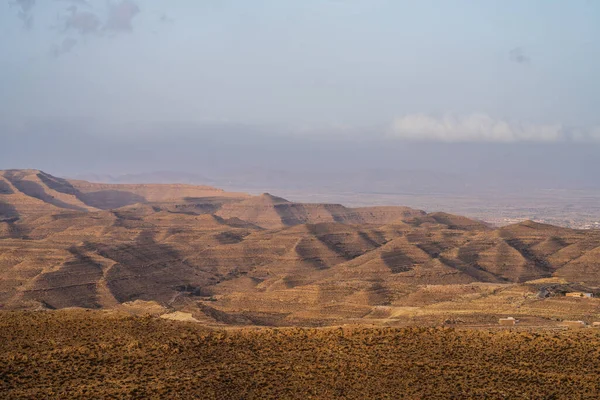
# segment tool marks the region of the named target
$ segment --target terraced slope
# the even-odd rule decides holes
[[[208,187],[141,185],[101,185],[71,182],[37,171],[6,171],[1,174],[2,219],[0,223],[0,305],[3,309],[84,307],[89,308],[118,308],[139,300],[169,310],[188,310],[197,319],[218,324],[317,325],[362,321],[385,324],[447,316],[457,312],[484,319],[493,313],[513,314],[528,310],[529,315],[546,318],[578,317],[592,320],[598,312],[598,299],[541,299],[538,292],[548,292],[548,285],[534,282],[548,278],[560,283],[562,290],[596,291],[600,284],[600,231],[580,231],[527,222],[495,230],[480,222],[444,213],[427,213],[403,207],[349,208],[338,205],[293,203],[268,194],[254,197],[223,192]],[[104,211],[116,199],[109,196],[95,207],[86,195],[109,190],[124,192],[143,198],[137,203]]]
[[[220,189],[207,186],[197,186],[178,184],[173,185],[159,184],[127,184],[117,185],[93,183],[82,181],[71,181],[53,176],[38,170],[6,170],[0,172],[0,216],[4,215],[4,219],[20,215],[27,216],[36,215],[63,210],[86,211],[92,211],[100,209],[112,209],[139,203],[146,203],[176,201],[182,202],[186,199],[203,198],[216,198],[241,200],[249,197],[249,195],[238,193],[227,193]]]
[[[179,213],[202,214],[214,214],[227,219],[236,218],[266,228],[277,228],[307,223],[334,222],[357,224],[380,224],[409,217],[424,215],[422,211],[412,209],[405,207],[375,207],[351,209],[338,204],[305,204],[295,203],[267,194],[255,197],[242,193],[232,193],[208,186],[197,186],[181,184],[106,184],[62,179],[37,170],[0,170],[0,220],[9,220],[20,216],[24,217],[55,213],[63,210],[84,211],[111,210],[139,204],[150,204],[156,209]]]
[[[32,170],[12,170],[0,172],[0,220],[13,218],[23,215],[37,215],[57,212],[63,210],[90,211],[94,209],[77,198],[74,191],[70,191],[61,185],[62,181],[41,172]]]
[[[221,189],[208,186],[198,186],[182,184],[111,184],[93,183],[82,181],[68,181],[78,192],[83,201],[90,205],[94,204],[97,208],[106,209],[112,209],[134,204],[139,203],[192,202],[196,199],[213,198],[218,198],[224,201],[230,199],[241,200],[251,197],[243,193],[236,193],[226,192]]]
[[[349,208],[336,204],[311,204],[293,203],[281,198],[266,193],[240,202],[226,204],[215,213],[226,218],[235,217],[269,229],[305,224],[310,224],[334,222],[346,224],[383,224],[412,217],[423,216],[424,212],[406,207],[385,207]]]

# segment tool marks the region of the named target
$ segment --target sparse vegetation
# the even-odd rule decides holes
[[[48,312],[0,312],[0,398],[139,398],[263,399],[267,398],[328,399],[401,398],[414,399],[483,398],[494,399],[517,398],[553,399],[598,398],[600,394],[600,332],[591,329],[578,331],[518,331],[458,330],[446,328],[336,328],[314,329],[293,328],[275,329],[209,330],[197,324],[175,322],[149,317],[134,317],[105,312],[68,310]]]

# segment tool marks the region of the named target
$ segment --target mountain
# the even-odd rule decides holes
[[[208,186],[196,186],[181,184],[171,184],[167,185],[155,184],[102,184],[58,178],[38,170],[6,170],[0,172],[0,203],[4,208],[0,208],[1,215],[10,217],[18,215],[30,216],[36,214],[65,210],[82,211],[96,211],[100,209],[111,209],[139,203],[163,202],[188,198],[216,198],[220,197],[242,199],[249,196],[244,194],[230,193]]]
[[[406,207],[385,207],[349,208],[336,204],[311,204],[293,203],[281,198],[265,193],[265,194],[242,201],[224,205],[216,214],[226,218],[236,217],[266,228],[277,228],[302,224],[313,223],[335,222],[347,224],[382,224],[386,221],[393,221],[405,218],[424,215],[424,212]]]
[[[130,183],[137,184],[147,183],[152,184],[168,183],[189,184],[203,184],[213,181],[209,178],[200,174],[186,172],[166,171],[156,171],[154,172],[132,174],[127,174],[115,176],[108,175],[86,174],[81,174],[76,177],[76,180],[84,180],[93,182],[97,182],[117,184],[126,184]]]
[[[579,290],[594,291],[600,284],[600,232],[568,229],[528,221],[496,229],[476,220],[445,213],[429,213],[405,207],[348,208],[341,205],[295,203],[267,193],[259,196],[228,192],[208,186],[141,184],[101,184],[61,179],[37,170],[0,171],[0,304],[4,309],[59,308],[74,307],[137,310],[173,310],[191,312],[196,319],[211,324],[272,325],[318,325],[362,321],[385,324],[461,315],[461,319],[486,320],[493,313],[522,313],[537,318],[592,315],[597,312],[599,299],[540,298],[539,293]]]

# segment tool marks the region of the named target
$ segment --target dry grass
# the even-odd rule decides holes
[[[259,399],[268,398],[405,398],[409,399],[486,398],[568,399],[579,398],[598,398],[600,394],[600,333],[595,330],[552,332],[461,330],[434,328],[380,328],[276,329],[213,331],[195,324],[168,321],[151,317],[134,317],[113,313],[72,310],[53,312],[0,312],[0,398],[183,398]]]

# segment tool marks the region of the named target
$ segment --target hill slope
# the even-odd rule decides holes
[[[600,333],[588,329],[575,332],[533,332],[415,328],[258,329],[210,330],[196,324],[127,316],[114,313],[71,311],[2,313],[0,320],[0,399],[29,398],[189,398],[250,399],[283,398],[287,399],[330,398],[360,399],[405,398],[413,399],[486,398],[490,399],[521,398],[591,399],[600,396]]]
[[[443,213],[427,213],[403,207],[346,208],[340,205],[295,203],[267,194],[256,196],[224,192],[215,188],[183,185],[107,185],[63,180],[38,171],[4,171],[0,173],[0,305],[3,309],[84,307],[89,308],[121,308],[138,301],[173,310],[188,310],[198,319],[213,323],[275,325],[318,325],[360,320],[386,324],[431,318],[443,318],[458,311],[477,319],[492,314],[522,313],[545,318],[596,318],[600,299],[543,299],[537,294],[573,290],[595,291],[600,284],[600,231],[581,231],[527,222],[496,229],[474,220]],[[555,284],[530,283],[550,277]]]

